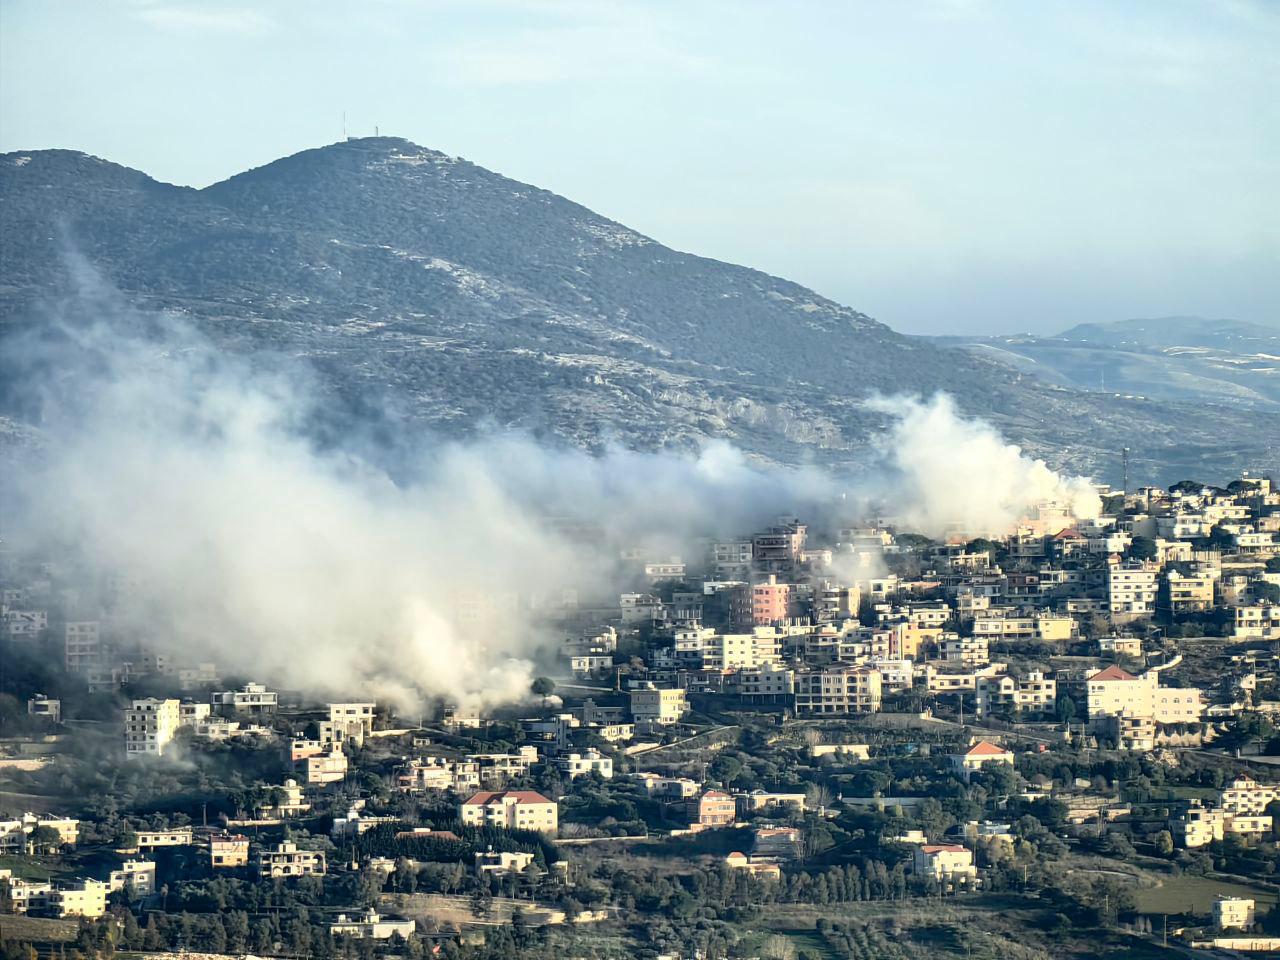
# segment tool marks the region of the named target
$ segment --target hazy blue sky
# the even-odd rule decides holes
[[[238,3],[156,0],[0,0],[0,149],[76,148],[145,170],[161,180],[201,186],[292,152],[341,138],[344,109],[350,134],[396,134],[564,194],[672,246],[782,274],[910,332],[1056,330],[1075,322],[1186,313],[1280,322],[1280,0],[918,0],[914,2],[488,0]]]

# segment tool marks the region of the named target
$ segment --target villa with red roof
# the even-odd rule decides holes
[[[983,740],[974,745],[966,753],[951,755],[952,765],[968,780],[972,773],[981,771],[986,766],[992,764],[1003,764],[1014,765],[1013,753],[1004,748]]]
[[[558,829],[558,804],[535,791],[518,791],[477,792],[459,806],[459,817],[464,825],[481,827],[487,826],[509,829],[527,830],[555,834]]]

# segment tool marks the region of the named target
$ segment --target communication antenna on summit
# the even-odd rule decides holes
[[[347,132],[346,113],[345,109],[342,113],[342,133],[344,142],[347,138]]]
[[[1126,445],[1122,450],[1123,478],[1123,493],[1127,497],[1129,485],[1129,455],[1130,449]]]

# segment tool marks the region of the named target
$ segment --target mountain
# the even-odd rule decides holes
[[[1029,335],[971,338],[935,338],[938,344],[961,348],[972,355],[998,360],[1016,371],[1031,372],[1060,386],[1168,401],[1229,404],[1268,418],[1280,417],[1280,327],[1234,320],[1187,317],[1166,317],[1081,324],[1050,338]]]
[[[79,153],[59,150],[10,153],[0,158],[0,336],[47,322],[49,304],[76,291],[75,249],[130,302],[187,315],[215,342],[247,356],[265,348],[305,357],[321,372],[339,432],[344,417],[382,418],[391,430],[429,428],[460,435],[492,422],[591,447],[613,439],[637,448],[695,447],[712,437],[724,437],[760,456],[781,461],[853,459],[884,420],[860,404],[871,393],[950,391],[965,412],[989,418],[1010,438],[1058,466],[1115,477],[1119,449],[1128,445],[1151,480],[1170,480],[1257,465],[1278,444],[1280,430],[1241,423],[1233,406],[1159,403],[1085,391],[1031,377],[989,358],[906,335],[791,282],[753,270],[672,250],[562,197],[398,138],[354,139],[299,153],[201,190],[158,183],[142,173]],[[6,394],[0,382],[0,413],[23,417],[22,398]]]

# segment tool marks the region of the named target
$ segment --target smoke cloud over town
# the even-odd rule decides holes
[[[41,437],[39,452],[14,473],[9,536],[19,544],[73,546],[100,590],[80,603],[113,603],[115,624],[180,662],[214,660],[226,671],[320,693],[353,688],[406,705],[438,696],[483,707],[526,697],[540,650],[556,639],[550,622],[572,602],[616,602],[623,579],[619,551],[636,548],[659,560],[678,553],[695,562],[708,537],[740,536],[791,513],[835,530],[873,507],[928,535],[942,535],[956,525],[973,534],[1004,533],[1046,498],[1065,500],[1083,514],[1097,513],[1097,498],[1084,480],[1063,478],[1003,442],[992,426],[962,418],[949,398],[885,398],[874,405],[889,421],[874,463],[849,472],[759,464],[727,444],[715,443],[694,454],[552,448],[518,434],[494,432],[467,441],[405,436],[389,470],[354,434],[350,445],[319,444],[309,428],[321,400],[305,364],[282,357],[238,356],[215,347],[178,316],[136,313],[85,272],[82,296],[59,312],[36,339],[9,343],[9,364],[27,377]]]

